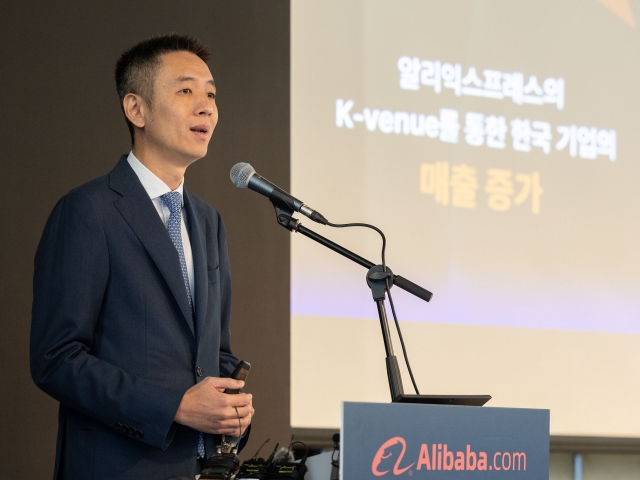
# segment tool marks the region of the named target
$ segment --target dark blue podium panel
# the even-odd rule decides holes
[[[408,478],[415,479],[439,479],[454,480],[461,479],[540,480],[549,478],[549,410],[435,405],[352,403],[343,403],[340,462],[341,478],[346,480]]]

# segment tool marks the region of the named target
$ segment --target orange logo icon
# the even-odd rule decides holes
[[[404,439],[400,437],[393,437],[382,444],[373,459],[371,468],[372,472],[375,476],[382,476],[388,473],[389,470],[380,471],[378,468],[383,460],[390,458],[394,454],[390,452],[385,455],[387,449],[397,444],[401,444],[402,448],[393,468],[393,475],[401,475],[412,467],[415,462],[403,468],[399,468],[406,450],[406,443]]]

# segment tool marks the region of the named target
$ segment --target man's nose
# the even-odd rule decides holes
[[[214,107],[209,97],[205,96],[205,97],[199,100],[196,110],[198,116],[211,116],[214,111]]]
[[[212,106],[208,105],[204,106],[203,106],[197,110],[197,115],[200,116],[210,116],[212,115],[214,110]]]

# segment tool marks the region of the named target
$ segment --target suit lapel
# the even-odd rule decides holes
[[[156,209],[144,188],[126,160],[127,156],[123,155],[118,163],[110,174],[110,188],[122,195],[114,204],[143,245],[158,268],[169,287],[191,331],[195,335],[191,312],[181,270],[178,254]]]
[[[204,243],[205,235],[205,221],[204,212],[197,209],[188,191],[184,190],[185,208],[188,220],[188,226],[194,266],[195,315],[196,331],[197,337],[203,330],[205,321],[208,298],[208,291],[207,262],[206,251]]]

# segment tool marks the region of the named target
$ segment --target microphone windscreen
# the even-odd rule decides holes
[[[291,450],[285,447],[281,447],[275,454],[273,459],[273,463],[288,463],[294,461],[294,456]]]
[[[232,182],[236,187],[243,188],[247,188],[249,180],[254,173],[255,173],[255,169],[249,164],[244,162],[240,162],[233,166],[230,172],[230,177]]]

